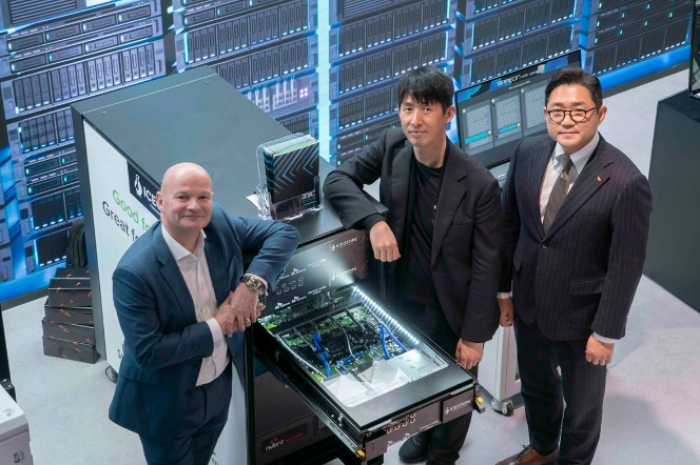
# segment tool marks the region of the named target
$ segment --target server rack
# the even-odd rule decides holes
[[[330,100],[330,156],[332,163],[339,164],[372,141],[375,135],[388,128],[398,125],[397,106],[395,84],[402,74],[418,66],[427,65],[439,67],[451,74],[454,32],[450,24],[455,16],[455,4],[447,0],[424,0],[397,2],[392,0],[378,1],[369,3],[356,0],[338,0],[331,3],[329,48],[330,74],[329,78]]]
[[[13,254],[12,247],[15,240],[19,233],[17,200],[15,192],[16,190],[13,182],[12,169],[12,161],[7,150],[0,152],[3,158],[0,162],[0,284],[8,282],[15,278],[12,256]]]
[[[580,27],[579,18],[582,7],[581,3],[574,0],[549,0],[500,2],[496,0],[459,0],[458,5],[455,50],[455,79],[459,87],[466,87],[516,71],[547,59],[563,55],[578,49]]]
[[[4,29],[14,28],[33,23],[72,14],[89,7],[107,3],[112,0],[10,0],[0,3],[0,26]]]
[[[106,1],[35,1],[12,1],[0,3],[0,21],[4,30],[0,32],[0,93],[3,105],[1,113],[4,128],[0,133],[0,146],[7,146],[8,167],[3,174],[3,196],[16,212],[0,226],[0,246],[3,250],[2,281],[34,273],[44,273],[46,283],[55,266],[64,260],[69,228],[73,220],[82,217],[82,209],[70,105],[79,100],[163,76],[167,73],[164,37],[168,25],[160,0]]]
[[[618,71],[645,60],[662,55],[689,44],[689,28],[693,5],[691,0],[651,0],[647,1],[633,0],[623,1],[604,0],[600,2],[588,2],[583,12],[581,42],[581,47],[585,52],[586,59],[585,68],[590,72],[600,76]]]
[[[414,66],[427,64],[440,67],[453,76],[458,88],[479,83],[581,48],[585,53],[584,68],[600,76],[605,87],[617,85],[685,60],[693,0],[390,0],[335,0],[327,3],[314,0],[5,0],[0,1],[0,88],[4,106],[0,112],[7,130],[0,132],[0,168],[4,171],[0,205],[13,211],[0,226],[0,247],[9,259],[2,274],[7,280],[24,276],[25,245],[81,215],[78,185],[66,185],[61,177],[74,159],[71,129],[60,110],[81,99],[197,66],[209,66],[291,131],[311,134],[323,141],[322,153],[338,163],[367,145],[381,130],[399,125],[394,84],[401,74]]]
[[[248,98],[291,131],[305,133],[318,137],[318,38],[317,34],[318,16],[316,0],[272,1],[259,1],[223,0],[208,2],[185,0],[173,0],[173,20],[175,31],[176,64],[178,71],[204,65],[209,66]]]

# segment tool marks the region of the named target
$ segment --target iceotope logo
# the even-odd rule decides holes
[[[140,176],[136,173],[135,178],[134,185],[137,196],[141,197],[143,194],[143,189],[140,182]]]
[[[345,247],[354,243],[358,241],[358,237],[354,237],[352,238],[336,244],[335,243],[331,244],[331,250],[332,252],[338,249]]]
[[[347,269],[337,273],[331,275],[331,282],[335,281],[338,278],[348,277],[349,276],[357,271],[357,267],[353,267],[348,269]]]
[[[137,200],[154,214],[157,219],[160,215],[157,204],[156,195],[158,188],[155,184],[151,182],[140,173],[130,164],[128,164],[129,186],[130,192]]]
[[[467,407],[470,403],[472,401],[464,401],[462,402],[457,404],[453,406],[447,407],[446,407],[444,411],[445,415],[446,415],[457,410]]]

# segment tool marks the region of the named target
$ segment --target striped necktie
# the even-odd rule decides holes
[[[559,155],[563,164],[563,168],[552,189],[545,210],[543,223],[545,234],[553,222],[560,208],[564,201],[567,194],[570,181],[570,170],[573,164],[570,156],[566,154]]]

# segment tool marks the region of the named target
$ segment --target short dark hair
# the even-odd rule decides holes
[[[600,108],[603,103],[603,94],[601,85],[599,79],[595,76],[586,72],[582,69],[577,67],[565,67],[551,78],[545,90],[545,105],[548,104],[550,94],[556,88],[563,85],[580,85],[588,89],[596,108]]]
[[[444,111],[453,104],[454,86],[452,79],[436,67],[424,66],[409,71],[402,76],[399,81],[397,87],[398,105],[399,109],[407,96],[413,100],[420,103],[439,103]]]

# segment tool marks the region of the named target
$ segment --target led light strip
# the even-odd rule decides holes
[[[358,294],[364,303],[372,312],[376,314],[382,319],[387,322],[387,324],[392,330],[396,331],[404,337],[414,346],[420,344],[420,341],[402,326],[394,319],[377,303],[360,289],[356,286],[352,286],[353,292]]]

